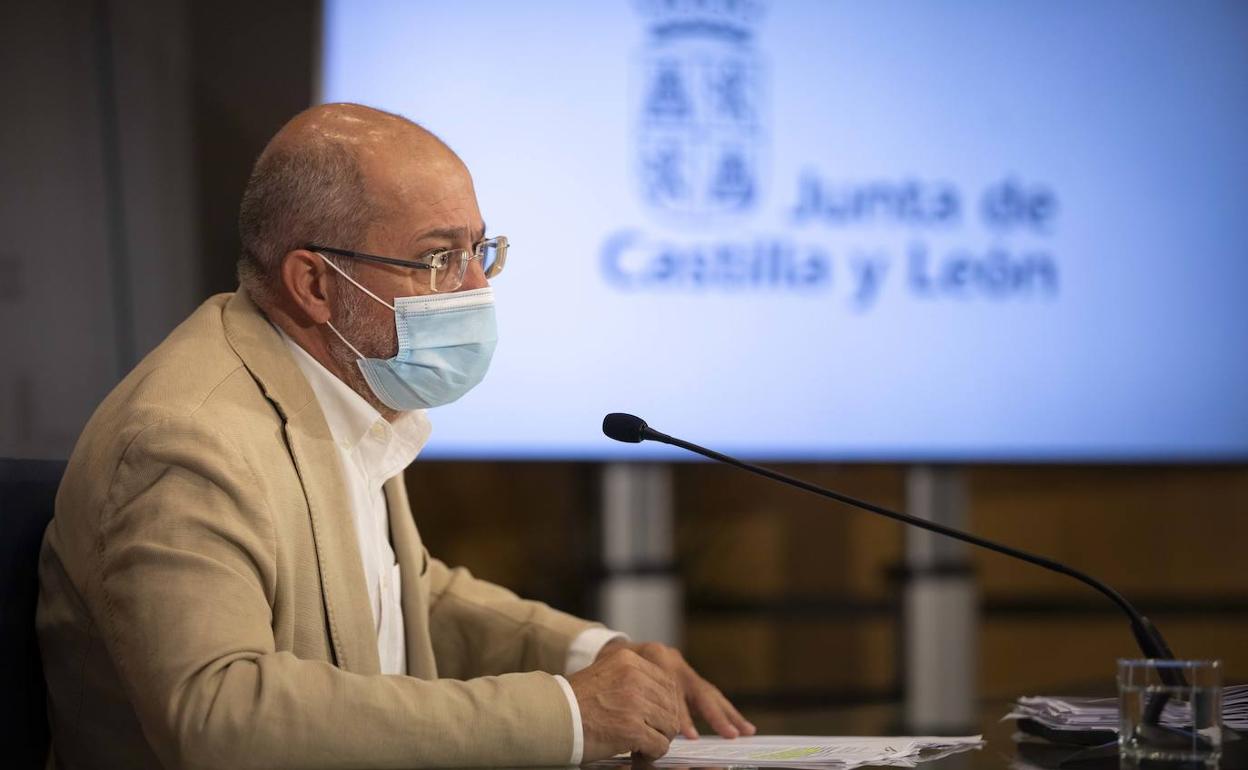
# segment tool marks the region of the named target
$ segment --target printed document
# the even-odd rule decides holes
[[[725,739],[717,737],[707,737],[691,740],[678,737],[671,742],[669,753],[653,763],[660,767],[696,766],[739,767],[837,768],[848,768],[869,764],[913,767],[919,763],[957,752],[983,746],[982,736],[948,737],[863,737],[785,736],[772,735]],[[614,757],[613,763],[629,761],[629,754]]]

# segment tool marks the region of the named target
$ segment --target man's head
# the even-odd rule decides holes
[[[355,364],[355,353],[327,329],[329,322],[366,357],[386,359],[398,352],[393,312],[351,284],[323,261],[327,258],[379,298],[392,304],[395,297],[429,294],[428,276],[418,270],[319,254],[303,248],[310,244],[412,261],[434,251],[470,247],[485,235],[470,175],[461,160],[434,135],[403,117],[358,105],[332,104],[311,108],[288,122],[268,144],[253,169],[240,209],[240,282],[270,319],[387,416],[394,414],[376,401]],[[471,264],[460,290],[480,288],[487,284],[478,261]]]

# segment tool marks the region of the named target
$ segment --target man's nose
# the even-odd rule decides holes
[[[459,291],[466,291],[488,287],[489,283],[486,277],[480,260],[472,260],[469,265]]]

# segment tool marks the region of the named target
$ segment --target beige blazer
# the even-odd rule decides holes
[[[561,673],[572,638],[591,625],[431,559],[417,532],[401,477],[387,482],[391,537],[400,566],[409,676],[382,676],[356,537],[332,437],[312,391],[275,330],[244,293],[216,295],[196,310],[109,395],[92,417],[72,454],[42,550],[37,624],[47,679],[55,758],[62,767],[396,767],[566,763],[572,751],[572,718],[566,696],[550,672]]]

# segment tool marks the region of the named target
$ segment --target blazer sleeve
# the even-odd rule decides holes
[[[396,767],[564,764],[571,753],[570,709],[558,681],[540,672],[483,677],[468,681],[354,674],[324,661],[306,660],[275,650],[271,612],[277,572],[275,535],[260,481],[227,437],[189,419],[172,418],[145,429],[126,449],[110,485],[100,520],[89,607],[149,742],[166,767]],[[554,630],[538,636],[550,650],[557,644]],[[573,627],[536,612],[553,628]]]
[[[602,626],[554,609],[543,603],[519,598],[509,590],[475,577],[464,567],[450,568],[438,559],[429,557],[430,602],[430,635],[440,676],[468,678],[512,671],[541,671],[563,675],[571,642],[584,630]]]

